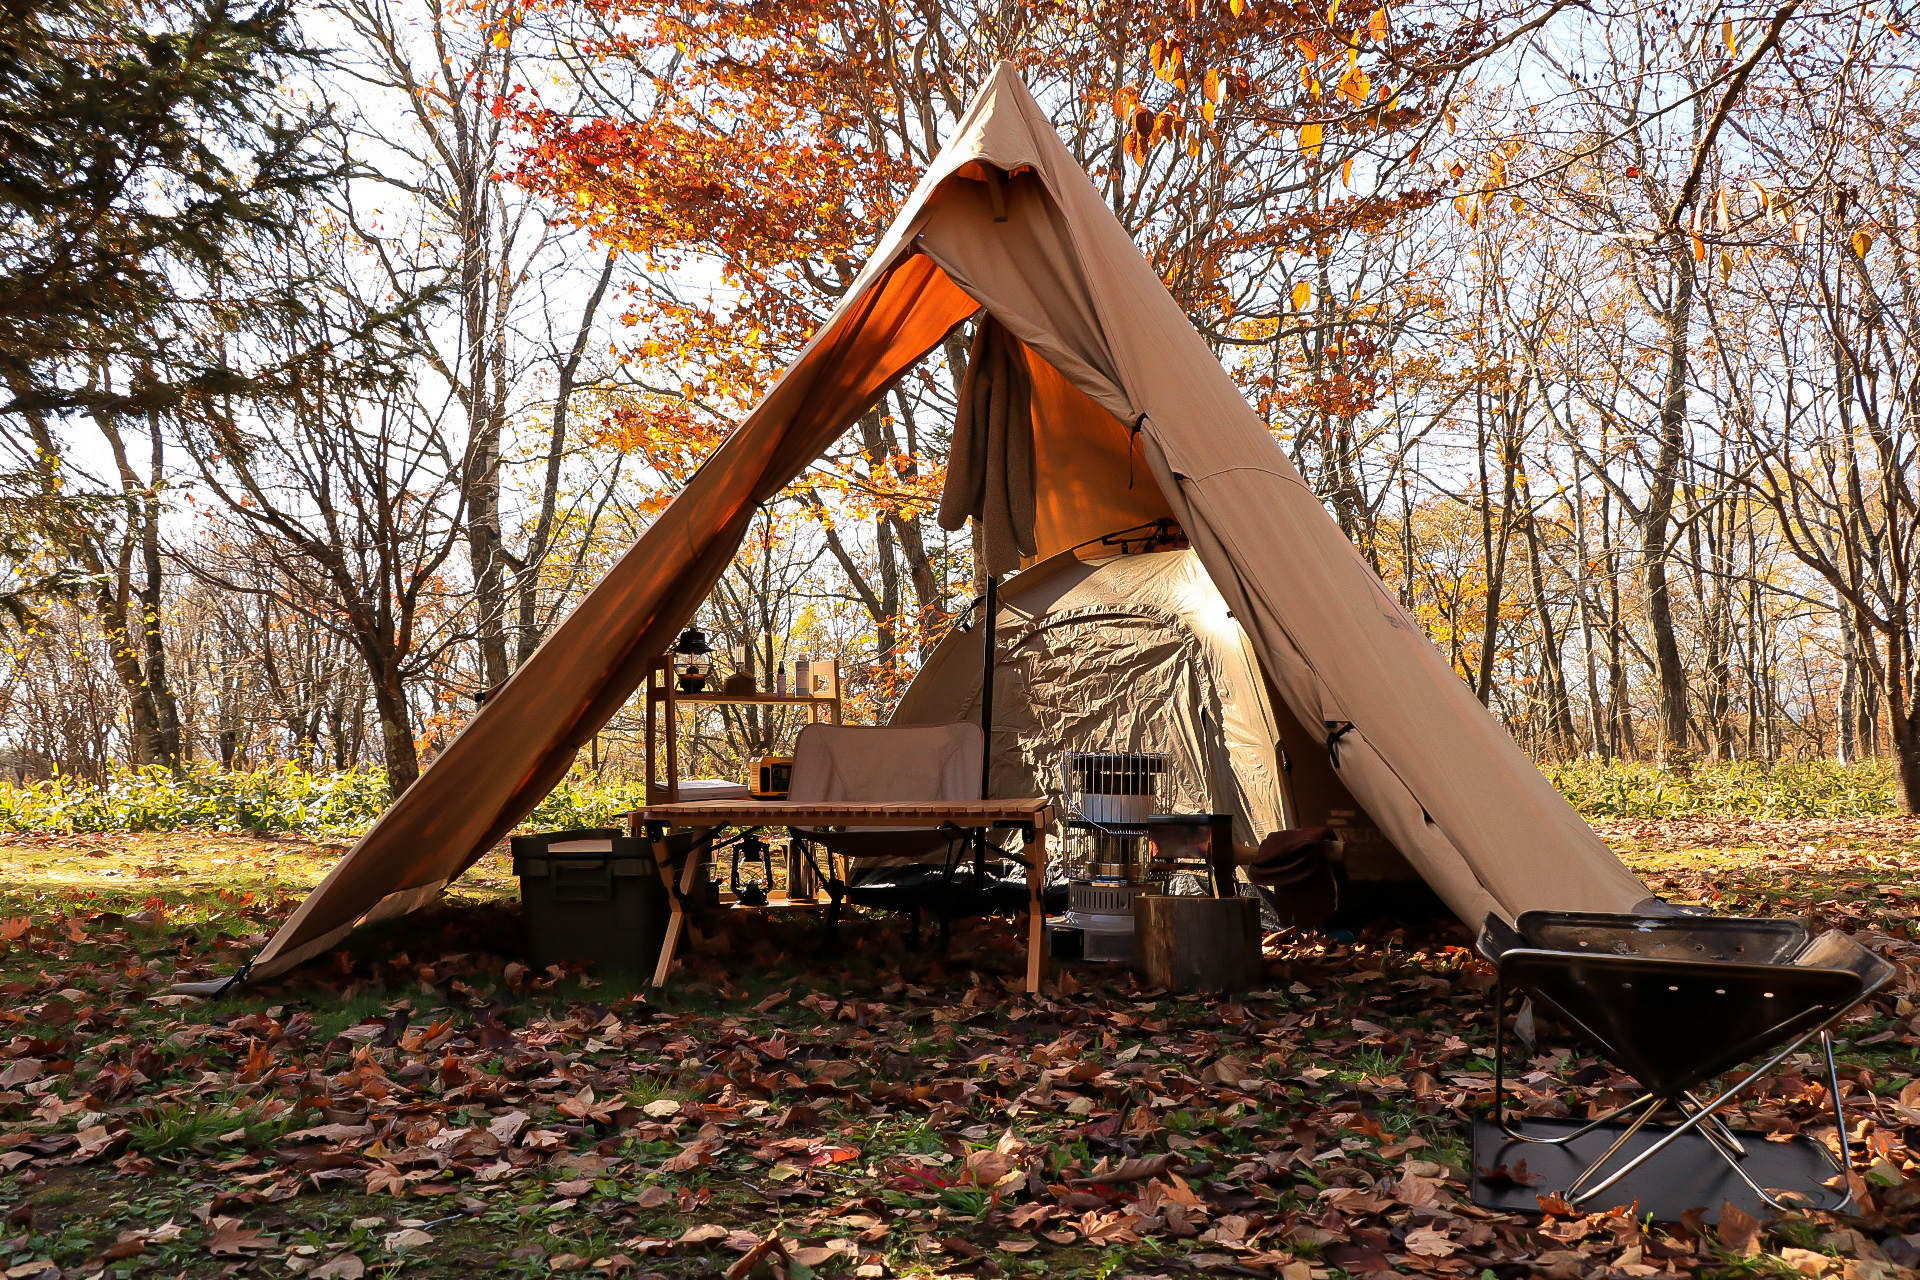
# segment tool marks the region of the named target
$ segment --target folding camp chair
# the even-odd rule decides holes
[[[1029,895],[1024,878],[1002,875],[998,866],[1014,857],[988,841],[987,833],[950,826],[942,828],[789,829],[829,896],[828,927],[835,930],[845,902],[908,915],[916,942],[921,911],[930,912],[941,924],[943,943],[953,917],[1026,909]],[[978,725],[964,722],[937,726],[859,727],[819,723],[805,726],[796,737],[789,800],[810,802],[966,800],[978,797],[985,739]],[[833,875],[833,856],[848,863],[845,879]],[[827,868],[813,858],[815,845],[830,854]]]
[[[1813,937],[1800,921],[1690,916],[1646,916],[1535,911],[1522,914],[1512,928],[1490,914],[1479,940],[1480,951],[1497,967],[1494,1121],[1510,1141],[1562,1147],[1624,1118],[1618,1136],[1558,1193],[1575,1206],[1590,1201],[1696,1129],[1763,1203],[1778,1210],[1785,1207],[1747,1172],[1749,1149],[1713,1113],[1816,1037],[1824,1055],[1840,1144],[1839,1172],[1844,1173],[1850,1157],[1830,1028],[1892,978],[1893,966],[1836,930]],[[1570,1131],[1549,1138],[1510,1125],[1505,1110],[1505,1006],[1510,991],[1520,991],[1553,1019],[1590,1040],[1602,1055],[1641,1084],[1641,1096]],[[1704,1103],[1694,1090],[1762,1055],[1767,1060]],[[1671,1107],[1682,1121],[1642,1147],[1632,1142],[1658,1113]],[[1631,1146],[1640,1147],[1610,1172],[1609,1163]]]

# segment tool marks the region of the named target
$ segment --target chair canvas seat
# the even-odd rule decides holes
[[[978,799],[985,739],[978,725],[963,722],[936,726],[868,727],[816,723],[805,726],[796,737],[788,798],[808,802],[953,801]],[[901,827],[838,832],[812,828],[794,828],[795,836],[821,845],[852,860],[850,882],[877,868],[917,865],[945,865],[952,840],[948,833],[932,828]]]

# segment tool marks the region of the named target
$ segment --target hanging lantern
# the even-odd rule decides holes
[[[703,691],[713,668],[712,651],[703,632],[691,627],[683,632],[674,647],[673,664],[679,691],[683,693],[698,693]]]

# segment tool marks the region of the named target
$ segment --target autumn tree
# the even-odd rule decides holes
[[[553,106],[524,86],[501,102],[526,134],[515,180],[548,196],[603,242],[634,254],[652,269],[629,313],[641,338],[628,352],[637,441],[706,439],[738,417],[827,315],[973,94],[1002,58],[1019,64],[1073,152],[1195,320],[1221,346],[1263,341],[1296,310],[1289,262],[1351,227],[1382,224],[1430,197],[1407,182],[1406,161],[1461,61],[1491,37],[1481,22],[1406,21],[1376,2],[1299,11],[1235,0],[1201,4],[1064,3],[930,4],[906,10],[856,1],[754,5],[564,0],[538,17],[588,95],[582,105]],[[944,548],[926,520],[939,484],[953,397],[964,369],[964,334],[929,367],[908,376],[794,490],[873,617],[881,649],[919,647],[948,613],[951,583],[971,548]],[[865,528],[878,553],[866,564],[844,542],[851,529]]]
[[[184,332],[235,323],[290,302],[231,271],[226,245],[235,238],[283,235],[298,196],[330,178],[308,145],[318,117],[289,110],[276,91],[283,76],[310,59],[288,6],[269,3],[242,13],[222,0],[132,6],[112,0],[8,6],[0,16],[0,319],[1,499],[9,505],[17,549],[35,542],[56,567],[39,584],[90,604],[131,710],[136,763],[178,765],[180,732],[161,635],[161,513],[167,481],[164,436],[167,421],[216,395],[230,400],[278,390],[278,378],[248,379],[180,337]],[[74,427],[91,433],[107,460],[97,476],[75,457]]]

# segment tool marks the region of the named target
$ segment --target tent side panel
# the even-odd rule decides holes
[[[1023,176],[1006,185],[1007,223],[994,225],[972,183],[953,184],[921,229],[921,243],[951,277],[1089,396],[1125,421],[1142,423],[1159,485],[1296,717],[1309,732],[1344,733],[1341,772],[1347,787],[1464,920],[1494,909],[1510,915],[1531,906],[1625,910],[1645,899],[1647,892],[1584,823],[1465,688],[1332,521],[1016,79],[995,86],[1027,119],[1039,181]]]
[[[635,691],[651,662],[690,618],[739,545],[759,501],[782,488],[874,402],[892,380],[935,347],[978,307],[923,256],[910,253],[848,298],[761,404],[721,445],[635,544],[483,707],[411,789],[397,799],[270,941],[253,966],[260,977],[283,970],[383,901],[412,901],[392,895],[454,879],[526,816],[565,774],[577,751]]]

